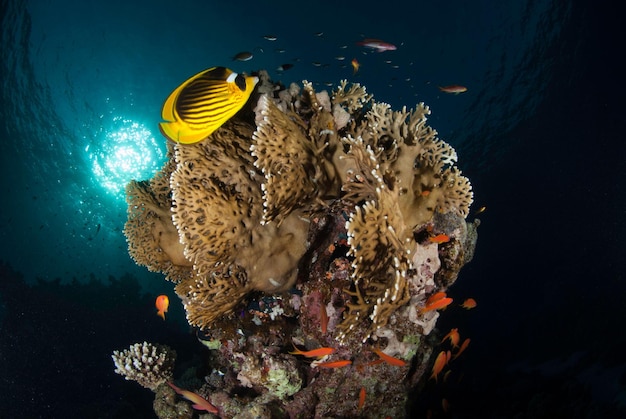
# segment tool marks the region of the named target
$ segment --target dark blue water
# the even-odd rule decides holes
[[[626,406],[626,365],[623,361],[626,286],[624,248],[626,224],[623,67],[617,61],[623,50],[617,15],[584,1],[460,2],[433,4],[321,2],[296,7],[293,2],[250,3],[180,2],[34,2],[2,1],[2,55],[0,219],[0,417],[152,417],[151,393],[114,375],[109,353],[140,340],[157,341],[176,348],[183,363],[194,358],[194,342],[186,330],[181,306],[173,302],[171,321],[165,324],[153,314],[154,294],[172,289],[160,276],[133,265],[121,231],[125,220],[124,183],[133,178],[149,178],[163,161],[164,141],[156,129],[163,100],[181,81],[207,67],[224,64],[239,72],[267,68],[275,80],[286,82],[309,80],[320,90],[345,78],[362,83],[376,98],[398,108],[422,101],[432,107],[431,125],[459,152],[459,166],[475,185],[475,207],[485,206],[475,260],[465,268],[451,292],[475,296],[480,306],[462,317],[442,316],[440,328],[459,327],[473,342],[458,367],[464,379],[445,388],[429,388],[419,398],[415,412],[437,411],[442,397],[448,400],[456,417],[576,417],[609,417]],[[366,54],[354,43],[365,37],[381,38],[399,46],[397,51]],[[439,93],[437,85],[468,85],[468,93],[456,96]],[[250,62],[232,62],[231,56],[247,49],[255,54]],[[362,66],[355,76],[348,61],[357,57]],[[295,66],[281,74],[275,69],[286,62]]]

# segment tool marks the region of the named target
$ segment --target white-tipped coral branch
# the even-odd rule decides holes
[[[173,375],[173,369],[177,353],[165,345],[156,345],[146,342],[133,344],[127,349],[120,351],[114,351],[112,356],[115,366],[115,372],[123,376],[127,380],[135,381],[143,387],[156,391],[158,386],[172,379]]]

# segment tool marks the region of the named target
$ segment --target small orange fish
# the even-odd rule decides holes
[[[477,306],[477,302],[472,298],[467,298],[460,306],[467,310],[474,308]]]
[[[457,95],[458,94],[466,92],[468,90],[467,87],[459,85],[451,85],[447,86],[439,86],[439,90],[443,92]]]
[[[447,399],[446,398],[442,398],[442,409],[444,413],[448,413],[449,409],[449,403]]]
[[[309,358],[316,357],[320,358],[324,356],[329,355],[335,352],[335,348],[326,347],[322,347],[315,349],[307,351],[303,351],[294,346],[294,351],[288,353],[296,355],[301,355]]]
[[[427,312],[429,311],[441,309],[446,307],[454,300],[451,298],[448,297],[437,300],[430,304],[428,304],[424,307],[419,310],[422,314]]]
[[[384,360],[379,358],[379,359],[366,363],[365,366],[372,366],[381,364],[385,362]]]
[[[429,240],[433,243],[442,244],[450,241],[450,237],[448,235],[444,234],[440,234],[433,237],[429,237]]]
[[[176,386],[170,382],[166,383],[177,393],[182,396],[189,401],[193,403],[192,407],[197,410],[204,410],[210,413],[219,413],[217,407],[213,405],[208,401],[197,393],[182,389]]]
[[[458,347],[458,344],[460,340],[460,338],[457,327],[450,330],[450,332],[446,335],[445,335],[441,342],[443,343],[445,340],[449,339],[453,347]]]
[[[353,66],[353,74],[356,74],[358,71],[360,67],[360,64],[356,58],[353,58],[351,62],[352,68]]]
[[[169,304],[169,299],[167,295],[160,295],[156,298],[155,305],[156,307],[158,311],[157,310],[157,315],[161,317],[164,321],[165,319],[165,314],[168,310]]]
[[[437,301],[446,297],[447,296],[446,292],[441,291],[432,295],[427,299],[426,304],[427,305],[429,305],[436,301]]]
[[[470,342],[470,338],[466,338],[461,345],[459,349],[452,359],[454,359],[458,358],[467,348]]]
[[[366,396],[366,391],[364,387],[361,387],[359,394],[359,396],[358,409],[362,409],[364,407]]]
[[[486,210],[486,206],[483,206],[481,207],[473,213],[475,214],[473,215],[478,215],[485,211]]]
[[[447,357],[446,352],[442,351],[441,351],[435,360],[432,370],[432,374],[430,378],[432,379],[434,378],[436,382],[437,381],[437,377],[447,362]]]
[[[338,360],[336,361],[335,361],[320,363],[314,365],[320,368],[338,368],[347,366],[353,363],[349,360]]]
[[[329,318],[326,310],[326,306],[322,303],[320,305],[320,325],[322,334],[326,334],[327,332],[327,328],[329,320]]]
[[[373,349],[372,351],[377,354],[380,358],[382,360],[387,363],[391,365],[398,366],[402,367],[406,365],[406,362],[400,359],[391,356],[386,354],[382,351],[379,349]]]
[[[424,190],[421,192],[421,196],[424,197],[425,197],[429,196],[431,191],[429,190]]]

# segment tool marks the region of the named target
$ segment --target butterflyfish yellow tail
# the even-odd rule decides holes
[[[223,67],[213,67],[197,74],[187,80],[172,92],[163,105],[162,118],[167,122],[160,122],[159,127],[163,135],[172,141],[180,143],[189,144],[203,140],[236,114],[248,100],[259,79],[255,76],[245,76]]]

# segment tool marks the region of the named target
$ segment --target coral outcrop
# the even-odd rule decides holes
[[[272,83],[263,71],[257,89],[244,109],[201,143],[170,145],[169,161],[151,182],[132,182],[128,188],[129,217],[125,230],[131,254],[136,262],[163,273],[177,284],[175,290],[183,302],[189,323],[199,328],[200,338],[212,352],[213,373],[208,376],[203,390],[226,417],[264,412],[273,417],[329,417],[362,415],[364,403],[369,417],[402,416],[408,392],[421,380],[433,349],[427,337],[435,327],[439,312],[423,309],[429,296],[454,284],[461,267],[472,259],[478,223],[465,222],[473,197],[470,182],[456,166],[457,154],[426,122],[430,109],[422,103],[412,110],[393,111],[388,104],[376,102],[363,86],[342,81],[332,93],[315,91],[311,82],[285,87]],[[292,353],[294,344],[307,349],[331,347],[334,353],[314,362]],[[380,361],[377,349],[402,361],[393,365]],[[368,394],[364,402],[358,400],[361,393]]]
[[[171,209],[172,203],[171,199],[170,180],[171,173],[175,167],[174,163],[171,159],[172,153],[171,146],[167,154],[170,159],[158,173],[150,181],[131,181],[126,188],[126,199],[128,204],[127,219],[124,229],[124,233],[127,239],[129,254],[137,264],[145,266],[151,271],[164,273],[167,279],[177,282],[190,276],[192,263],[184,256],[184,247],[180,242],[179,235],[172,221]]]
[[[122,351],[114,351],[112,356],[115,366],[115,372],[123,376],[127,380],[135,381],[142,386],[150,389],[154,391],[162,384],[173,379],[173,369],[177,353],[165,345],[156,345],[146,342],[134,344]]]

